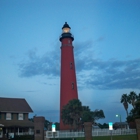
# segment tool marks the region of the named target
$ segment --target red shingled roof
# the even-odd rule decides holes
[[[33,112],[33,111],[29,105],[26,101],[25,99],[17,98],[4,98],[0,97],[0,112],[14,112],[12,113],[17,112],[26,113]]]

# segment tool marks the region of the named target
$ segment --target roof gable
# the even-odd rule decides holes
[[[27,103],[25,99],[15,98],[4,98],[0,97],[0,112],[21,112],[26,113],[33,112],[31,108],[28,103]]]

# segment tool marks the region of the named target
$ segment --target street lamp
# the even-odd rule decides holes
[[[120,118],[120,124],[122,130],[121,119],[121,115],[115,114],[117,115],[115,116]]]

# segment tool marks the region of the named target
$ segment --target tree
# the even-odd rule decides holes
[[[90,111],[89,106],[82,106],[82,110],[85,111]]]
[[[61,116],[64,124],[67,124],[72,125],[70,126],[74,128],[75,131],[80,122],[80,117],[81,119],[83,109],[82,107],[82,103],[79,101],[81,100],[75,99],[71,100],[70,100],[68,104],[63,107]]]
[[[137,101],[140,100],[140,92],[137,96]]]
[[[128,123],[133,122],[135,121],[134,117],[134,113],[133,109],[132,109],[126,119]]]
[[[84,122],[93,122],[91,123],[96,122],[94,121],[102,118],[106,118],[105,117],[103,110],[98,110],[96,109],[95,111],[91,111],[88,106],[82,106],[82,103],[77,99],[72,99],[74,100],[70,100],[69,103],[64,106],[62,110],[61,115],[64,125],[65,124],[71,125],[71,128],[74,128],[75,131],[77,129],[79,125],[83,125]]]
[[[133,110],[132,108],[127,118],[126,119],[128,123],[135,122],[135,119],[140,119],[140,100],[136,100],[138,101],[135,101],[135,104]]]
[[[94,120],[92,114],[93,113],[89,110],[90,111],[83,111],[81,119],[82,121],[82,123],[87,122],[93,122]]]
[[[56,122],[55,121],[56,130],[60,130],[60,123]]]
[[[123,105],[126,111],[127,115],[128,118],[128,98],[127,94],[123,94],[121,98],[121,103],[123,103]]]
[[[107,123],[101,124],[99,122],[98,126],[102,129],[107,128],[109,128],[109,125]]]
[[[137,119],[140,118],[140,92],[138,95],[133,91],[132,90],[128,96],[126,95],[128,94],[123,94],[121,98],[121,104],[122,102],[127,113],[127,119],[126,117],[128,124],[130,122],[134,122],[136,118]],[[133,108],[132,110],[131,108],[129,115],[128,113],[128,109],[127,111],[128,107],[128,103],[132,104]]]
[[[82,122],[84,123],[85,137],[86,140],[91,140],[92,138],[92,124],[96,122],[94,121],[97,120],[101,118],[105,118],[104,114],[102,110],[97,110],[97,109],[94,111],[90,111],[90,109],[85,109],[87,110],[83,110],[82,118]]]
[[[133,110],[132,108],[132,111],[134,119],[136,119],[140,118],[140,100],[138,100],[139,101],[136,101],[134,106],[135,106]]]
[[[128,96],[128,101],[131,105],[132,103],[133,109],[135,106],[135,102],[137,98],[137,94],[133,91],[132,90]]]
[[[45,119],[44,126],[47,130],[51,130],[51,122],[49,122],[49,121]]]
[[[92,112],[92,117],[94,121],[97,120],[105,118],[105,116],[103,110],[100,110],[96,109],[96,110]]]
[[[92,112],[89,108],[88,106],[82,106],[82,114],[81,119],[82,123],[87,122],[93,122],[94,121],[92,117]]]

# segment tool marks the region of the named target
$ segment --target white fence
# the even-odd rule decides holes
[[[121,129],[123,130],[119,129],[115,130],[101,129],[96,129],[98,130],[93,130],[92,132],[92,136],[107,136],[111,135],[112,132],[112,135],[127,135],[136,134],[136,129]],[[85,137],[84,132],[75,132],[59,131],[54,132],[50,131],[46,131],[46,138],[64,138],[79,137],[84,137],[84,135]]]

